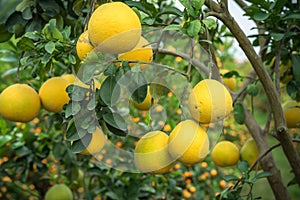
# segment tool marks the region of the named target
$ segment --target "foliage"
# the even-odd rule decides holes
[[[185,166],[176,162],[170,172],[165,175],[153,175],[129,172],[126,158],[117,149],[132,151],[139,136],[151,130],[162,130],[169,134],[179,121],[187,117],[187,111],[184,106],[184,95],[180,96],[176,93],[189,85],[193,86],[201,80],[211,76],[211,70],[216,66],[230,70],[223,77],[235,77],[238,82],[238,89],[244,88],[242,84],[247,78],[232,56],[233,37],[225,25],[221,25],[213,18],[207,16],[207,8],[204,0],[179,0],[184,7],[183,11],[176,8],[173,1],[125,1],[139,16],[144,29],[144,34],[153,37],[154,63],[149,64],[153,71],[142,71],[138,64],[131,68],[128,62],[117,61],[116,56],[92,52],[81,62],[76,55],[75,49],[76,39],[85,28],[90,15],[97,6],[107,1],[82,0],[52,1],[14,0],[16,1],[1,1],[0,6],[6,6],[9,12],[0,12],[0,60],[1,68],[0,91],[14,82],[27,82],[37,90],[44,81],[51,77],[74,72],[81,81],[87,84],[87,88],[71,85],[66,89],[71,99],[62,112],[57,114],[49,113],[43,110],[37,118],[27,124],[9,122],[0,117],[0,199],[42,199],[49,187],[57,183],[64,183],[70,186],[77,199],[180,199],[184,198],[201,199],[256,199],[252,189],[258,180],[270,176],[269,172],[251,171],[247,163],[241,162],[235,167],[223,169],[215,167],[209,156],[202,162],[193,166]],[[300,78],[299,33],[299,8],[288,1],[265,1],[247,0],[252,4],[245,8],[247,17],[259,22],[265,33],[252,36],[256,38],[253,44],[258,46],[258,40],[262,37],[269,41],[264,59],[266,66],[271,73],[278,71],[282,64],[291,63],[289,70],[284,71],[283,76],[293,75],[291,79],[283,84],[291,98],[300,100]],[[265,106],[260,97],[261,88],[258,80],[254,80],[239,93],[235,102],[233,114],[224,121],[221,128],[214,124],[206,125],[212,130],[209,136],[213,145],[220,140],[229,140],[241,146],[250,136],[245,127],[245,109],[242,95],[247,96],[246,103],[253,113],[259,110],[258,104]],[[85,149],[91,134],[99,123],[114,147],[114,151],[104,150],[96,157],[77,154]],[[139,111],[130,104],[119,106],[119,96],[141,103],[145,98],[149,84],[155,105],[148,111]],[[192,59],[199,61],[207,67],[209,73],[200,70]],[[173,53],[159,53],[159,45]],[[101,82],[100,90],[94,86],[95,80]],[[185,53],[186,57],[181,57],[179,53]],[[275,56],[277,62],[271,62]],[[293,137],[300,137],[296,132]]]

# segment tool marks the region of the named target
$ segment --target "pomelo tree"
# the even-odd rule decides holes
[[[300,96],[300,58],[299,44],[300,10],[298,1],[276,0],[272,1],[240,0],[231,1],[195,0],[179,0],[184,9],[178,9],[173,1],[122,1],[106,11],[102,6],[112,1],[97,0],[49,1],[18,0],[0,1],[0,7],[8,12],[0,12],[1,70],[0,91],[15,83],[26,83],[38,92],[46,81],[55,77],[64,85],[62,91],[58,84],[49,92],[43,92],[42,107],[38,117],[27,123],[11,122],[2,115],[0,123],[0,144],[2,189],[0,194],[5,198],[42,198],[50,187],[59,183],[67,183],[75,193],[74,198],[132,199],[143,198],[165,199],[192,198],[210,198],[225,199],[252,198],[252,188],[260,178],[266,178],[276,199],[292,199],[280,173],[284,169],[279,168],[273,157],[272,150],[281,147],[295,178],[288,183],[300,185],[300,159],[297,147],[300,123],[298,116]],[[241,160],[234,168],[234,173],[226,172],[223,178],[216,170],[205,145],[207,160],[199,159],[200,165],[179,165],[176,159],[166,164],[170,172],[164,175],[143,174],[134,163],[133,152],[139,138],[152,131],[163,131],[169,135],[182,120],[200,118],[208,114],[209,118],[199,123],[209,138],[210,151],[221,139],[233,141],[241,147],[247,138],[253,137],[260,155],[250,164]],[[228,7],[232,3],[237,4],[254,23],[258,33],[251,36],[255,40],[250,41],[234,18]],[[205,79],[213,79],[224,85],[219,89],[215,88],[195,95],[205,95],[203,108],[197,102],[190,106],[189,95],[195,85]],[[242,68],[234,61],[230,50],[235,39],[248,59],[250,67]],[[51,102],[60,103],[61,97],[57,91],[64,93],[64,101],[69,94],[69,102],[56,112],[45,109],[44,99],[51,98]],[[242,131],[228,136],[224,131],[235,131],[236,126],[248,128],[249,135]],[[93,136],[96,130],[101,130],[101,145],[94,144]],[[262,120],[257,114],[263,108],[266,120]],[[295,101],[288,108],[281,106],[285,101]],[[142,111],[135,105],[144,103],[148,106]],[[194,109],[201,114],[196,118],[189,112]],[[278,143],[271,147],[269,139],[274,138]],[[99,36],[111,33],[116,34],[104,39]],[[94,11],[100,7],[103,11],[93,16]],[[226,188],[223,179],[232,184]],[[293,116],[285,114],[293,108]],[[214,182],[224,191],[217,191]],[[263,107],[258,107],[257,101],[262,101]],[[138,46],[141,35],[144,43]],[[220,118],[211,117],[221,112]],[[129,22],[128,28],[121,25]],[[245,189],[245,185],[250,185],[250,190]],[[88,34],[80,40],[82,33]],[[151,152],[141,148],[140,152]],[[4,111],[7,105],[0,105]],[[253,46],[260,48],[257,53]],[[231,85],[225,86],[230,79]]]

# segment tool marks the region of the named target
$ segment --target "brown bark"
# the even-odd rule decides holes
[[[272,176],[268,177],[267,179],[271,188],[276,199],[281,200],[288,200],[292,198],[289,195],[288,191],[282,180],[282,179],[280,171],[275,164],[274,157],[273,159],[272,153],[270,153],[263,157],[260,163],[264,171],[272,172]],[[259,151],[261,154],[267,151],[270,147],[268,141],[268,135],[263,135],[263,131],[256,121],[253,116],[248,109],[244,106],[245,112],[245,123],[252,136],[256,142],[258,147]]]
[[[270,104],[271,110],[274,118],[276,135],[282,146],[284,152],[291,166],[296,177],[296,180],[299,186],[300,184],[300,158],[296,150],[293,145],[292,139],[289,134],[287,129],[285,120],[279,97],[271,79],[266,70],[264,69],[262,61],[255,51],[251,43],[245,34],[237,23],[234,19],[230,14],[226,6],[222,2],[219,4],[211,0],[206,0],[205,3],[212,11],[210,14],[216,17],[222,21],[227,27],[231,32],[238,42],[247,57],[260,80]],[[276,190],[280,190],[279,188]]]

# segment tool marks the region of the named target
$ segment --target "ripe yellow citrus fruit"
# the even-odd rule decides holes
[[[139,40],[141,36],[141,24],[139,18],[135,12],[131,8],[125,4],[121,2],[104,3],[96,9],[91,16],[88,24],[88,28],[89,38],[91,42],[96,49],[96,51],[99,51],[103,53],[109,53],[116,54],[123,53],[129,51],[135,47]]]
[[[233,77],[227,78],[223,77],[222,79],[225,85],[232,91],[234,91],[236,87],[236,79]],[[228,71],[229,73],[229,71],[225,69],[221,69],[220,72],[221,75],[223,75],[227,73]]]
[[[138,109],[141,110],[149,110],[151,108],[152,104],[152,97],[150,93],[150,89],[148,86],[147,93],[147,94],[144,100],[142,101],[144,102],[138,103],[132,100],[133,105]]]
[[[237,164],[239,160],[240,157],[240,153],[238,148],[234,143],[227,141],[222,141],[218,143],[217,143],[212,150],[211,155],[211,157],[215,165],[220,167],[224,167],[233,166]]]
[[[168,148],[169,152],[173,159],[175,159],[181,162],[186,165],[192,165],[201,161],[206,157],[209,152],[209,139],[204,129],[200,126],[195,121],[191,120],[185,120],[176,125],[170,134],[169,139],[169,144]]]
[[[210,79],[206,79],[199,82],[193,89],[190,94],[188,101],[188,106],[191,116],[196,120],[202,123],[206,123],[216,122],[224,119],[233,109],[232,104],[232,98],[229,92],[224,85],[219,82],[215,80]]]
[[[240,156],[241,160],[247,161],[250,167],[254,162],[255,162],[259,155],[259,151],[255,141],[253,138],[249,138],[245,143],[240,150]],[[258,169],[261,169],[261,167],[259,164]],[[256,169],[255,167],[254,169]]]
[[[61,112],[64,105],[68,103],[69,101],[69,97],[67,91],[66,93],[66,89],[69,84],[66,80],[60,77],[54,77],[47,80],[47,81],[43,83],[39,91],[39,93],[41,100],[43,108],[50,112]]]
[[[289,128],[300,128],[300,102],[298,102],[290,100],[283,104],[284,115],[286,120],[287,126]]]
[[[64,184],[57,184],[53,186],[46,192],[45,196],[45,200],[60,200],[58,199],[65,200],[73,200],[73,196],[72,192],[69,187]]]
[[[149,45],[149,42],[143,37],[141,37],[138,43],[131,51],[123,53],[124,54],[119,54],[118,57],[119,60],[132,61],[151,62],[153,58],[153,53],[151,45]],[[147,64],[141,64],[139,68],[143,69],[147,67]],[[135,65],[137,63],[129,63],[129,64],[131,67]]]
[[[4,89],[0,95],[0,114],[6,119],[11,121],[20,122],[28,122],[35,118],[38,114],[40,110],[41,105],[39,96],[38,94],[33,88],[26,84],[14,84]]]
[[[107,138],[105,134],[103,132],[101,128],[97,127],[96,126],[96,130],[92,133],[92,137],[91,140],[86,149],[81,152],[80,153],[80,154],[87,155],[91,155],[97,153],[102,150],[105,145],[107,142]]]
[[[77,54],[80,60],[83,60],[84,56],[93,50],[93,46],[90,43],[88,37],[88,31],[86,31],[84,32],[80,35],[76,44],[76,48]]]
[[[140,138],[135,148],[134,153],[134,159],[136,167],[142,172],[147,173],[151,173],[160,174],[168,172],[171,167],[172,167],[173,161],[171,157],[168,152],[168,142],[169,136],[165,133],[161,131],[153,131],[149,132]]]
[[[68,85],[73,84],[84,88],[88,88],[90,87],[89,85],[82,82],[79,78],[72,74],[63,74],[65,75],[60,76],[68,82]],[[96,79],[94,79],[94,87],[98,89],[100,89],[100,85],[101,86],[98,80]]]

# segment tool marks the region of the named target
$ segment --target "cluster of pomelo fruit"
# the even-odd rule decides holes
[[[153,54],[152,49],[149,43],[142,35],[142,28],[140,20],[137,14],[128,6],[124,3],[120,2],[112,2],[103,4],[96,8],[92,14],[88,23],[88,29],[81,34],[77,42],[76,47],[78,57],[82,60],[84,60],[88,53],[92,51],[107,54],[117,54],[119,60],[131,61],[130,66],[132,66],[136,63],[133,61],[146,62],[151,62]],[[140,64],[142,69],[145,65]]]
[[[174,163],[178,161],[188,166],[198,163],[205,159],[210,150],[210,143],[208,135],[206,131],[205,124],[214,123],[222,120],[232,112],[232,99],[230,94],[226,87],[216,80],[204,79],[197,84],[190,93],[188,101],[188,107],[191,117],[178,123],[174,128],[169,135],[161,131],[154,131],[147,133],[139,139],[135,148],[134,155],[135,164],[141,172],[152,173],[167,173]]]
[[[28,122],[34,119],[39,114],[41,107],[48,111],[58,113],[62,111],[64,105],[68,103],[70,99],[66,90],[66,89],[70,84],[74,84],[78,85],[82,87],[88,88],[89,86],[81,82],[75,75],[71,74],[66,74],[59,77],[54,77],[50,78],[42,84],[38,92],[27,84],[14,84],[4,89],[0,95],[0,113],[5,119],[16,122]],[[99,83],[94,87],[100,87]]]
[[[216,166],[223,167],[229,167],[237,165],[237,163],[240,161],[238,160],[247,161],[250,167],[255,161],[256,161],[259,156],[259,151],[255,141],[253,138],[249,138],[240,149],[232,142],[228,141],[222,141],[217,143],[212,150],[211,155],[212,160]],[[261,169],[261,165],[258,165],[257,169]]]

